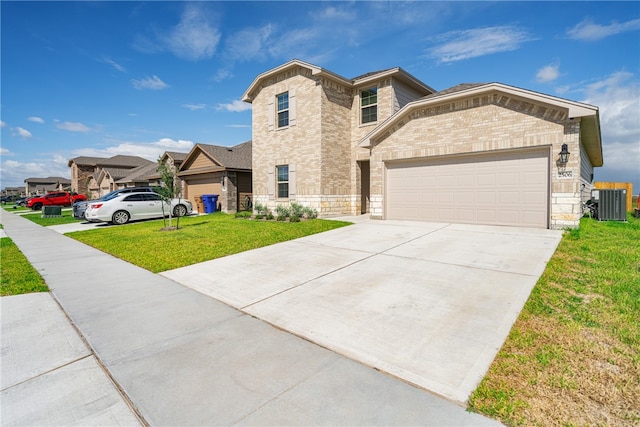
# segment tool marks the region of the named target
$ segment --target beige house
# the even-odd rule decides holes
[[[210,194],[219,195],[216,209],[226,213],[234,213],[245,208],[245,200],[252,198],[252,145],[250,141],[231,147],[202,144],[196,144],[182,162],[177,176],[183,180],[183,194],[201,214],[202,207],[198,201],[199,196]]]
[[[71,183],[68,178],[58,177],[51,177],[43,178],[31,177],[24,180],[25,185],[24,188],[24,193],[28,195],[43,195],[52,191],[64,191],[69,189]]]
[[[372,218],[420,220],[445,222],[554,228],[577,227],[582,214],[581,201],[588,198],[593,179],[593,168],[603,164],[598,107],[497,83],[467,84],[437,92],[399,67],[348,79],[319,67],[296,59],[257,76],[243,96],[243,100],[252,104],[253,178],[254,201],[273,207],[294,201],[317,209],[321,216],[370,214]]]

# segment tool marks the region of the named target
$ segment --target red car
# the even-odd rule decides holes
[[[27,200],[26,207],[36,210],[40,210],[44,206],[72,206],[74,202],[87,200],[87,197],[81,194],[65,192],[52,192],[42,196],[35,196]]]

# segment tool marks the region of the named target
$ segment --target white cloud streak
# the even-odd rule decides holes
[[[567,36],[572,39],[587,41],[596,41],[611,36],[626,32],[640,30],[640,19],[635,19],[620,23],[614,22],[609,25],[596,24],[589,20],[584,20],[572,28],[567,31]]]
[[[442,43],[429,50],[429,55],[441,63],[448,63],[503,52],[517,50],[525,42],[532,40],[532,37],[523,29],[512,26],[496,26],[466,30],[451,31],[438,36],[435,40]]]
[[[555,81],[560,75],[559,70],[559,65],[548,65],[543,67],[537,72],[536,77],[536,81],[539,83],[547,83]]]
[[[33,137],[32,136],[31,132],[21,127],[16,127],[14,131],[15,132],[14,135],[18,136],[24,139],[28,139]]]
[[[67,131],[74,132],[86,133],[90,131],[89,127],[79,122],[70,122],[66,122],[56,123],[56,128]]]
[[[250,110],[251,108],[251,104],[244,102],[240,100],[235,100],[230,103],[222,103],[218,105],[216,109],[219,111],[240,112]]]
[[[180,58],[194,61],[211,58],[214,54],[221,36],[219,31],[208,22],[206,11],[202,5],[194,3],[188,3],[182,15],[180,22],[169,32],[168,36],[162,38],[169,50],[176,56]]]
[[[134,88],[139,90],[143,90],[147,89],[152,90],[162,90],[170,86],[163,81],[157,76],[153,75],[152,77],[146,77],[143,79],[132,79],[131,82]]]
[[[32,116],[28,118],[28,122],[29,121],[36,123],[43,124],[46,122],[41,118],[36,116]]]
[[[182,107],[185,108],[190,109],[188,110],[195,111],[204,109],[207,107],[206,104],[183,104]]]
[[[116,144],[103,149],[86,149],[75,150],[72,157],[79,156],[111,157],[117,155],[125,155],[138,156],[155,162],[165,151],[189,152],[194,145],[194,142],[187,140],[176,140],[169,138],[162,138],[158,140],[150,142],[133,142],[129,141],[117,142]]]

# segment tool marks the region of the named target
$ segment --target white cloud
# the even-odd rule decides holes
[[[2,147],[0,147],[0,155],[10,155],[11,153],[9,149]]]
[[[169,86],[158,77],[155,74],[151,77],[146,77],[143,79],[131,79],[132,84],[136,89],[141,90],[145,89],[156,90],[163,90]]]
[[[16,127],[14,131],[15,132],[14,135],[18,136],[24,139],[27,139],[32,137],[32,133],[27,130],[21,127]]]
[[[116,70],[122,72],[126,72],[126,69],[121,65],[110,58],[108,57],[102,57],[101,62],[105,63],[111,66]]]
[[[539,83],[546,83],[554,81],[560,76],[559,69],[559,65],[548,65],[537,71],[536,77],[536,81]]]
[[[85,125],[79,122],[62,122],[56,124],[56,128],[72,132],[80,132],[85,133],[90,131],[90,129]]]
[[[6,160],[2,162],[0,173],[0,179],[4,186],[24,186],[24,180],[29,177],[40,177],[53,176],[70,177],[70,170],[67,165],[66,161],[62,164],[56,162],[44,161],[21,162],[13,160]]]
[[[206,108],[206,104],[183,104],[182,107],[186,108],[192,111],[201,110]]]
[[[195,60],[211,58],[214,54],[218,43],[220,39],[220,32],[215,28],[211,26],[207,19],[207,15],[206,11],[202,5],[189,2],[186,6],[179,23],[163,39],[166,44],[168,49],[176,56],[184,59]]]
[[[517,50],[524,42],[532,40],[531,36],[524,30],[520,28],[511,26],[496,26],[467,30],[451,31],[438,36],[435,40],[443,43],[429,50],[430,56],[437,59],[441,63],[453,62],[501,52]]]
[[[97,149],[87,148],[74,151],[71,157],[80,156],[109,157],[117,155],[129,155],[142,157],[155,162],[165,151],[189,152],[195,144],[191,141],[185,140],[174,140],[170,138],[162,138],[158,140],[150,142],[133,142],[127,141],[121,142],[117,142],[113,145],[103,149]]]
[[[587,86],[585,90],[586,98],[583,102],[599,106],[604,162],[604,167],[595,169],[599,180],[621,180],[634,182],[634,189],[640,185],[640,86],[636,77],[630,72],[620,71]]]
[[[589,20],[584,20],[572,28],[566,31],[569,38],[577,40],[594,41],[625,32],[632,31],[636,31],[640,30],[640,19],[634,19],[621,23],[614,22],[609,25],[596,24]]]
[[[218,104],[217,109],[219,111],[241,112],[251,109],[251,104],[244,102],[240,100],[234,100],[233,102],[224,104]]]
[[[35,123],[43,124],[46,122],[41,118],[36,116],[32,116],[28,118],[28,120]]]
[[[270,42],[276,30],[275,25],[267,24],[258,28],[247,28],[229,36],[226,41],[224,55],[225,59],[233,61],[239,61],[262,60],[266,58],[268,51],[267,46],[274,44]]]
[[[5,122],[4,121],[0,121],[0,128],[3,128],[7,126]]]

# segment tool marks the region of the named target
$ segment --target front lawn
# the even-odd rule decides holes
[[[580,228],[566,233],[487,374],[470,399],[470,407],[508,425],[545,426],[640,426],[640,220],[629,215],[627,223],[611,221],[601,222],[588,218],[582,219]]]
[[[48,226],[64,224],[75,223],[80,222],[80,220],[74,218],[71,210],[62,210],[62,216],[56,217],[43,218],[42,210],[36,213],[28,214],[23,214],[22,217],[27,219],[33,222],[43,226]]]
[[[162,231],[164,224],[163,220],[147,221],[65,234],[70,237],[156,273],[181,267],[313,234],[345,226],[351,224],[346,222],[314,219],[295,223],[257,220],[237,219],[232,215],[217,213],[209,215],[180,218],[180,229],[172,231]]]
[[[15,295],[34,292],[47,292],[48,288],[41,276],[32,266],[15,244],[10,238],[0,238],[0,296],[4,296]]]

